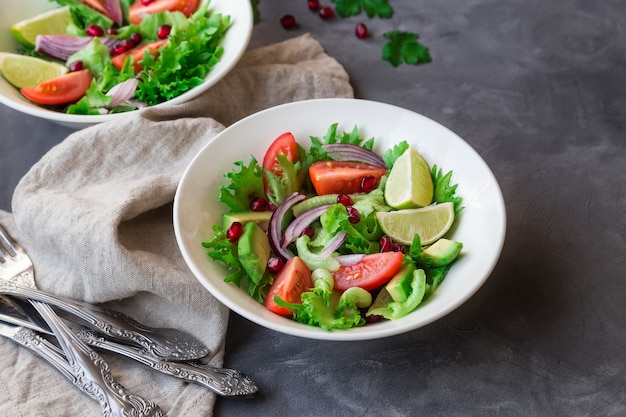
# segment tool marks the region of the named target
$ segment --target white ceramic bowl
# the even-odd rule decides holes
[[[251,36],[253,25],[253,18],[250,0],[210,0],[210,10],[230,16],[232,25],[223,39],[224,54],[220,60],[207,75],[203,83],[181,95],[157,106],[183,103],[199,95],[214,85],[226,75],[237,63],[247,48]],[[122,117],[125,113],[101,115],[73,115],[57,112],[40,107],[32,103],[22,96],[20,92],[0,76],[0,103],[26,114],[48,120],[77,129]],[[18,1],[2,1],[0,17],[0,52],[14,52],[20,47],[11,34],[9,29],[14,23],[59,6],[49,0],[22,0]]]
[[[426,325],[451,312],[472,296],[488,278],[498,259],[504,242],[506,221],[505,208],[498,182],[486,164],[470,145],[448,129],[425,117],[408,110],[382,103],[353,99],[317,99],[278,106],[250,116],[230,126],[208,143],[192,161],[182,177],[174,202],[174,227],[180,250],[192,272],[206,289],[233,311],[262,326],[291,335],[315,339],[350,341],[380,338],[400,334]],[[310,136],[322,137],[332,123],[339,123],[338,131],[351,131],[355,125],[360,129],[365,138],[375,137],[375,150],[383,152],[402,140],[406,140],[421,153],[430,164],[434,164],[446,171],[453,170],[453,182],[458,183],[457,193],[462,197],[464,209],[448,236],[464,243],[463,255],[458,258],[442,284],[430,298],[415,311],[399,320],[381,322],[347,330],[328,331],[304,325],[285,317],[272,313],[234,285],[224,282],[225,270],[221,264],[211,261],[201,243],[212,236],[212,224],[221,224],[226,207],[218,201],[218,188],[226,183],[222,174],[233,170],[232,162],[242,160],[248,163],[251,153],[260,162],[271,141],[283,132],[292,131],[297,141],[307,148],[310,144]]]

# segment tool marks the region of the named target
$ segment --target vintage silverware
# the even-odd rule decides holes
[[[89,327],[116,339],[133,343],[142,347],[158,358],[167,360],[180,361],[199,359],[209,354],[208,349],[198,338],[177,329],[167,328],[152,328],[141,324],[123,313],[99,306],[48,294],[35,288],[33,277],[33,266],[28,256],[8,235],[0,226],[0,238],[9,251],[15,251],[11,254],[20,262],[6,266],[8,275],[15,273],[15,279],[7,280],[0,280],[0,293],[43,302],[59,308],[82,320]],[[25,271],[20,270],[24,265]]]
[[[73,378],[81,382],[74,383],[93,393],[99,403],[102,415],[108,417],[120,417],[133,415],[140,416],[164,416],[159,406],[150,401],[129,392],[112,377],[108,364],[100,356],[77,337],[56,314],[48,304],[37,300],[29,300],[48,325],[55,335],[63,351]],[[0,283],[12,283],[17,280],[28,285],[34,286],[33,269],[30,259],[14,240],[0,226]],[[18,331],[12,339],[18,341],[23,340],[23,334]],[[59,364],[48,355],[47,358],[59,369]]]

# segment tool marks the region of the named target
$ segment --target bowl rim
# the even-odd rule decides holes
[[[182,175],[174,197],[173,220],[175,235],[182,256],[195,277],[211,294],[232,311],[259,325],[288,335],[311,339],[333,341],[357,341],[377,339],[394,336],[421,328],[447,315],[462,305],[480,289],[492,273],[501,255],[506,235],[506,209],[503,196],[496,177],[484,160],[467,142],[443,125],[419,113],[387,103],[355,98],[320,98],[286,103],[262,110],[246,117],[234,123],[220,132],[202,146],[187,166]],[[343,330],[327,331],[318,327],[308,326],[287,318],[280,321],[257,316],[252,316],[234,301],[223,295],[221,290],[209,280],[204,278],[204,274],[196,264],[195,260],[186,248],[181,222],[181,197],[186,182],[191,171],[211,146],[222,137],[257,118],[269,113],[280,112],[286,108],[296,108],[300,106],[308,106],[317,102],[323,106],[330,106],[337,103],[348,105],[360,103],[370,106],[383,106],[421,119],[446,131],[464,144],[467,152],[471,152],[484,169],[484,173],[494,186],[495,200],[499,217],[497,220],[498,238],[493,257],[489,260],[483,276],[466,289],[463,296],[426,318],[416,317],[407,324],[408,320],[403,319],[386,321],[386,327],[377,327],[378,323],[370,324],[360,327]]]
[[[241,41],[241,47],[234,53],[227,55],[228,61],[221,58],[207,75],[203,83],[180,95],[165,102],[157,104],[147,108],[157,108],[184,103],[202,94],[220,81],[234,68],[248,48],[252,34],[254,24],[252,7],[249,0],[227,0],[228,2],[238,1],[241,13],[234,22],[230,25],[240,31]],[[62,113],[32,104],[26,101],[17,101],[0,94],[0,103],[25,114],[73,127],[86,126],[105,122],[136,113],[139,109],[135,111],[100,115],[82,115]],[[217,0],[203,0],[210,2],[209,10],[213,9]]]

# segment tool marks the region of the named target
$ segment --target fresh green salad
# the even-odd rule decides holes
[[[54,0],[60,7],[14,24],[10,31],[23,47],[16,53],[0,53],[0,73],[30,101],[45,107],[72,114],[101,114],[123,112],[164,102],[178,96],[203,83],[206,76],[223,55],[222,40],[230,25],[230,16],[208,11],[209,2],[201,3],[196,0]]]
[[[261,164],[252,156],[247,164],[243,161],[235,161],[233,170],[224,174],[228,184],[220,187],[219,200],[228,207],[221,224],[214,225],[212,238],[202,243],[211,259],[224,264],[228,271],[225,281],[235,284],[274,313],[290,317],[305,324],[329,330],[350,328],[382,320],[398,319],[415,310],[434,293],[461,252],[463,243],[445,237],[463,209],[455,185],[451,183],[452,171],[445,173],[434,164],[431,168],[419,152],[403,140],[380,155],[373,151],[374,138],[365,140],[356,126],[351,132],[337,132],[338,124],[332,124],[322,138],[311,137],[311,146],[306,150],[289,131],[277,137],[268,148]]]

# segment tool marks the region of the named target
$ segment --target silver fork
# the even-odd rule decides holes
[[[139,416],[165,416],[158,405],[137,395],[131,394],[112,376],[108,365],[99,354],[94,351],[78,338],[47,303],[30,299],[31,303],[47,323],[54,333],[64,353],[74,378],[73,382],[78,387],[98,399],[102,415],[108,417]],[[0,225],[0,281],[16,283],[35,287],[32,262],[26,253],[8,233]]]
[[[0,294],[7,294],[44,302],[59,308],[82,320],[86,325],[95,330],[113,338],[140,346],[158,358],[167,360],[178,361],[196,360],[206,356],[209,352],[208,348],[198,339],[192,335],[177,329],[169,328],[151,328],[140,323],[120,312],[95,305],[51,295],[36,289],[33,277],[32,263],[24,250],[17,245],[0,226],[0,238],[13,255],[15,262],[5,266],[7,276],[15,276],[10,281],[0,281]]]

